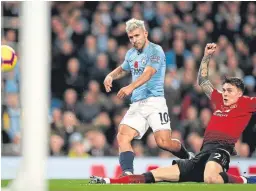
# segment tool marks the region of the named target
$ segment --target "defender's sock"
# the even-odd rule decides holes
[[[223,178],[224,182],[225,183],[229,183],[242,184],[246,183],[246,179],[244,177],[240,176],[236,176],[225,172],[220,172],[222,173],[219,173],[222,178]]]
[[[146,183],[145,181],[145,177],[142,175],[127,175],[129,176],[125,176],[118,178],[114,179],[110,178],[109,181],[110,179],[110,184],[118,184],[123,183],[121,184],[137,183]]]
[[[135,156],[133,152],[129,151],[125,151],[127,152],[121,152],[119,157],[119,161],[121,166],[122,171],[125,172],[127,171],[133,173],[134,169],[133,168],[134,155]]]
[[[145,183],[155,183],[155,179],[152,173],[151,172],[147,172],[142,174],[145,178]]]
[[[172,141],[175,141],[179,143],[180,145],[180,150],[176,152],[175,151],[171,151],[172,154],[181,159],[189,159],[189,154],[185,147],[181,144],[179,140],[175,139],[172,139]]]

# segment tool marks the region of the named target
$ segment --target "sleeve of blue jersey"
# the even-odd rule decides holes
[[[151,66],[152,67],[158,71],[161,65],[161,63],[165,60],[164,56],[165,58],[165,55],[161,53],[162,52],[156,49],[153,49],[150,53],[148,59],[149,57],[149,60],[147,66]]]

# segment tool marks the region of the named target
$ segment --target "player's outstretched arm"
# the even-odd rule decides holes
[[[208,75],[208,68],[211,56],[215,51],[217,45],[214,43],[210,43],[206,45],[203,60],[202,58],[201,64],[199,70],[197,79],[198,85],[200,85],[203,90],[209,99],[210,97],[211,99],[211,95],[214,90],[214,88],[210,81],[209,82]]]
[[[121,66],[120,66],[118,67],[112,71],[112,72],[107,75],[108,76],[112,77],[112,80],[116,80],[121,78],[128,74],[130,72],[123,70]]]
[[[106,76],[105,79],[103,83],[105,87],[106,91],[106,92],[110,92],[112,87],[112,84],[113,80],[119,79],[125,76],[128,72],[124,70],[123,70],[121,66],[118,67]]]

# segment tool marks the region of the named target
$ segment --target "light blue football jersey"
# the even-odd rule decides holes
[[[166,60],[164,52],[161,46],[158,45],[153,43],[149,42],[148,46],[143,49],[142,52],[140,52],[134,48],[131,48],[126,54],[125,59],[121,66],[123,70],[128,71],[130,71],[132,75],[132,81],[134,81],[140,76],[141,76],[146,66],[150,66],[156,69],[157,72],[151,77],[151,79],[144,84],[134,90],[132,94],[131,101],[131,102],[135,102],[141,100],[151,97],[164,97],[164,85],[166,66]]]

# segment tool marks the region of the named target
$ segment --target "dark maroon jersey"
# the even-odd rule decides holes
[[[238,101],[234,104],[230,106],[224,106],[222,94],[216,90],[214,90],[211,97],[211,100],[215,107],[214,112],[206,129],[204,137],[204,144],[209,143],[218,143],[224,145],[234,146],[237,141],[241,135],[251,118],[253,113],[256,112],[256,97],[252,97],[244,96],[240,97]]]

